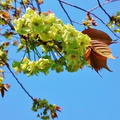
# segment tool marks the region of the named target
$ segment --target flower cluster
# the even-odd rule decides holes
[[[40,109],[40,113],[38,114],[38,118],[39,117],[43,120],[50,120],[50,117],[53,119],[57,117],[57,111],[61,112],[60,111],[61,108],[58,106],[52,104],[48,104],[48,101],[45,99],[42,100],[40,99],[35,98],[33,104],[32,109],[35,113],[36,112]]]
[[[120,10],[119,13],[118,11],[116,15],[111,17],[110,21],[107,25],[111,28],[114,29],[114,32],[120,33]]]
[[[97,26],[97,24],[94,18],[92,17],[91,16],[89,12],[88,12],[85,19],[82,23],[83,25],[89,28],[92,28],[92,26]]]
[[[72,27],[74,26],[72,26],[68,24],[69,25],[65,25],[63,37],[64,41],[63,39],[63,49],[65,53],[65,55],[64,56],[67,62],[66,69],[71,72],[77,71],[81,66],[84,62],[84,58],[83,57],[85,53],[86,47],[90,46],[89,45],[89,40],[91,40],[87,37],[89,36],[84,35],[80,32],[76,30],[74,30],[76,29]]]
[[[14,2],[14,0],[0,0],[0,10],[5,10],[6,9],[7,10],[12,8],[12,2]]]
[[[84,58],[86,47],[88,47],[90,44],[90,38],[82,33],[76,30],[73,26],[69,24],[65,25],[61,20],[56,18],[54,14],[51,12],[46,13],[44,12],[39,15],[39,13],[34,10],[30,8],[27,8],[26,13],[26,14],[22,16],[23,17],[16,20],[14,20],[15,28],[16,32],[21,35],[21,43],[18,47],[19,50],[24,49],[26,49],[26,51],[35,50],[37,46],[38,47],[41,47],[42,51],[46,54],[45,55],[49,56],[48,61],[52,61],[51,66],[46,68],[50,68],[53,70],[57,70],[55,71],[59,72],[63,71],[63,66],[65,66],[65,69],[71,72],[77,71],[82,65],[83,67],[86,62],[85,62]],[[38,71],[44,72],[44,68],[43,71],[39,70],[36,72],[36,68],[35,70],[33,66],[39,66],[40,63],[39,60],[37,61],[33,61],[29,62],[29,71],[27,68],[27,71],[22,68],[21,70],[25,73],[28,73],[32,68],[32,70],[29,74],[29,75],[33,75],[33,73],[38,73]],[[54,61],[53,59],[49,54],[49,53],[53,53],[54,55]],[[25,62],[23,60],[21,64],[22,64]],[[28,65],[28,63],[27,62],[24,64],[27,64]],[[42,59],[44,56],[41,57],[41,58]],[[26,62],[28,60],[25,59]],[[25,66],[25,65],[22,66],[26,67]],[[59,59],[58,57],[59,55]]]
[[[2,84],[4,76],[4,72],[3,68],[8,59],[7,56],[8,51],[4,49],[8,47],[9,43],[10,42],[2,42],[0,46],[0,87]]]
[[[37,61],[31,61],[26,57],[20,62],[14,61],[13,66],[12,66],[16,71],[17,72],[23,71],[25,74],[28,74],[28,76],[35,75],[33,74],[38,74],[40,72],[44,72],[42,73],[47,74],[50,66],[50,60],[49,59],[41,58]]]

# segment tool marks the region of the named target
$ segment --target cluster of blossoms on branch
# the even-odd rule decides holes
[[[9,43],[7,42],[3,42],[2,44],[1,42],[0,49],[0,84],[1,86],[4,76],[4,70],[2,69],[4,66],[7,60],[8,60],[7,55],[8,51],[4,49],[6,49],[8,47]]]
[[[116,15],[111,17],[110,21],[107,25],[112,29],[114,30],[114,32],[120,33],[120,10],[119,13],[118,11]]]
[[[73,26],[69,24],[65,25],[60,19],[57,19],[53,13],[44,13],[44,12],[39,15],[39,13],[34,10],[30,8],[27,8],[25,15],[24,15],[20,18],[16,20],[14,20],[15,28],[16,32],[21,36],[21,43],[18,47],[19,50],[25,50],[28,54],[30,51],[35,51],[39,46],[44,54],[45,55],[41,55],[36,53],[39,59],[35,61],[31,61],[30,58],[26,58],[26,57],[21,60],[21,62],[14,62],[13,64],[13,68],[18,71],[22,71],[30,76],[40,72],[44,72],[46,74],[50,68],[59,72],[63,71],[65,65],[65,69],[71,72],[77,71],[77,70],[82,67],[87,63],[84,59],[84,57],[86,49],[90,44],[90,38],[86,35],[76,30]]]
[[[60,107],[53,104],[48,104],[48,101],[46,99],[40,100],[42,99],[36,99],[35,97],[34,102],[32,108],[33,111],[37,112],[39,109],[39,112],[37,116],[38,117],[39,117],[43,120],[49,120],[51,116],[52,120],[53,119],[57,117],[58,117],[57,114],[57,112],[62,112],[60,110],[62,109]],[[42,113],[41,111],[42,108]]]
[[[4,94],[4,91],[8,91],[8,88],[11,86],[8,84],[3,84],[4,74],[4,69],[3,69],[8,59],[7,55],[8,53],[9,52],[5,49],[9,46],[9,42],[2,42],[0,46],[0,91],[3,98]]]

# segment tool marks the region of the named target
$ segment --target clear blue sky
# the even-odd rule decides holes
[[[66,71],[58,74],[54,72],[51,72],[46,76],[40,73],[39,76],[28,77],[22,74],[18,75],[17,76],[22,83],[23,83],[25,88],[35,97],[48,99],[49,103],[55,104],[62,107],[62,111],[59,115],[58,120],[120,120],[120,57],[120,43],[112,45],[111,44],[111,48],[114,56],[119,57],[115,60],[108,60],[108,67],[114,72],[109,72],[103,69],[100,73],[103,77],[103,79],[93,70],[90,68],[85,67],[85,68],[74,73],[69,73]],[[5,82],[11,84],[11,88],[10,88],[8,93],[6,93],[3,99],[0,96],[0,120],[38,120],[35,113],[31,110],[32,102],[28,97],[23,91],[13,78],[10,73],[6,72]],[[70,23],[63,11],[60,7],[57,0],[44,0],[44,5],[42,5],[42,10],[46,12],[49,8],[55,13],[58,18],[62,19],[64,23]],[[65,0],[88,10],[98,4],[97,3],[96,0]],[[76,21],[80,22],[83,18],[86,15],[81,11],[74,8],[68,7],[65,8],[69,11],[71,17]],[[119,9],[120,5],[120,2],[115,2],[103,7],[108,10],[111,15],[116,13]],[[96,28],[104,31],[108,33],[113,39],[117,39],[113,35],[105,26],[98,22],[98,26]],[[104,14],[99,8],[93,12],[106,22],[108,21],[107,17]],[[12,60],[16,59],[14,49],[10,49],[10,55],[9,55]],[[83,27],[79,25],[75,25],[76,29],[83,30]]]

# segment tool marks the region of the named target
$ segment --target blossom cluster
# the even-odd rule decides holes
[[[116,13],[116,15],[111,17],[110,21],[107,25],[112,29],[113,29],[114,32],[119,33],[120,33],[120,11]]]
[[[52,61],[50,67],[47,67],[48,68],[50,68],[59,72],[63,71],[63,66],[65,66],[65,69],[71,72],[77,71],[80,67],[82,67],[86,64],[86,60],[85,62],[84,57],[86,49],[90,44],[90,38],[79,31],[76,30],[73,26],[69,24],[65,25],[61,20],[56,18],[56,17],[53,13],[49,12],[44,12],[40,14],[36,11],[30,8],[27,8],[26,13],[20,18],[16,20],[14,20],[15,28],[16,32],[21,36],[21,43],[19,46],[20,51],[22,49],[33,50],[37,47],[40,47],[45,54],[45,55],[49,56],[48,61]],[[23,72],[28,74],[31,75],[33,75],[33,73],[38,73],[38,71],[36,72],[32,72],[37,70],[32,66],[39,66],[40,64],[40,62],[39,61],[43,58],[41,58],[37,61],[33,61],[29,62],[29,67],[30,67],[28,71],[27,63],[26,57],[21,63],[24,68],[20,67]],[[54,59],[48,54],[51,52],[58,53],[54,55],[56,59],[52,60]],[[45,68],[44,68],[43,66],[43,73],[46,68],[45,66]],[[59,54],[61,56],[58,58]],[[53,64],[54,62],[54,66]]]
[[[8,59],[7,55],[8,51],[4,49],[8,47],[9,43],[10,42],[2,42],[0,46],[0,88],[3,82],[4,75],[4,71],[3,68]]]
[[[41,58],[37,61],[31,61],[26,57],[20,62],[14,61],[13,66],[13,67],[16,71],[17,72],[23,71],[25,74],[28,74],[28,76],[34,75],[35,74],[39,74],[37,73],[42,72],[46,74],[47,74],[50,66],[50,60],[49,59]]]
[[[55,119],[53,118],[57,118],[57,112],[61,112],[61,107],[57,106],[54,104],[48,104],[48,101],[45,99],[41,100],[41,99],[34,98],[34,100],[32,108],[33,111],[36,112],[39,110],[40,110],[40,112],[37,116],[43,120],[49,120],[50,118]]]

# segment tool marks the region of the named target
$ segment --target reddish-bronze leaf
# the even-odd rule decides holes
[[[8,88],[11,86],[8,84],[2,84],[1,89],[0,87],[1,96],[4,97],[5,90],[6,91],[8,91]]]
[[[100,69],[104,68],[108,70],[108,71],[112,71],[107,67],[107,58],[111,58],[114,59],[116,58],[112,56],[112,53],[108,45],[112,44],[112,39],[105,33],[99,30],[94,29],[90,28],[86,29],[81,33],[87,34],[91,39],[91,43],[90,41],[91,45],[86,49],[85,59],[92,68],[95,69],[95,70],[97,73]]]
[[[1,96],[4,97],[4,89],[1,89]]]
[[[85,58],[88,62],[88,59],[91,53],[91,47],[88,47],[86,51]]]
[[[10,19],[10,14],[9,16],[8,12],[2,12],[2,16],[7,19]]]
[[[8,84],[3,84],[3,87],[5,91],[8,91],[8,88],[11,86]]]
[[[51,115],[52,119],[57,118],[58,117],[56,112],[51,112]]]
[[[91,46],[94,51],[100,55],[105,57],[108,58],[115,59],[115,57],[113,57],[110,49],[107,44],[106,44],[103,42],[95,40],[91,40]]]
[[[85,30],[81,32],[85,34],[86,34],[93,40],[95,40],[103,42],[109,45],[112,44],[112,40],[109,36],[109,34],[108,36],[105,32],[95,29],[91,28],[87,28],[89,29],[85,29]]]
[[[91,48],[89,56],[85,57],[86,60],[91,67],[94,68],[94,69],[97,73],[100,69],[104,68],[108,70],[109,71],[111,71],[106,64],[107,64],[107,58],[103,56],[102,56],[97,53],[92,49]]]

